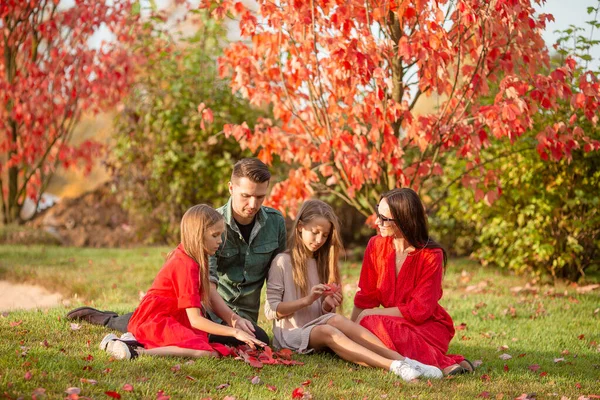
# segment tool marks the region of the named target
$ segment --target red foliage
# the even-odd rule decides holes
[[[275,120],[261,119],[251,131],[246,124],[226,127],[225,131],[269,164],[275,154],[283,161],[297,166],[285,181],[276,185],[269,200],[271,205],[292,211],[316,189],[335,192],[368,216],[373,210],[364,204],[373,203],[378,194],[371,189],[383,190],[399,186],[419,187],[433,176],[444,174],[438,159],[444,153],[450,152],[470,161],[472,167],[481,166],[480,150],[490,145],[490,136],[514,140],[533,127],[533,115],[552,110],[567,102],[595,124],[598,119],[600,89],[597,76],[589,72],[574,82],[575,60],[569,57],[563,66],[546,75],[538,73],[549,66],[549,56],[541,34],[552,15],[537,14],[529,0],[497,1],[461,0],[451,4],[443,0],[365,2],[358,0],[332,2],[328,0],[271,2],[260,0],[255,12],[232,0],[204,0],[201,7],[208,8],[216,19],[232,14],[240,16],[240,30],[245,40],[231,44],[220,61],[220,74],[231,77],[231,87],[255,104],[271,105]],[[581,146],[587,151],[600,150],[600,143],[589,138],[575,120],[545,128],[538,133],[538,151],[543,158],[570,158],[572,150]],[[476,192],[479,199],[492,203],[501,193],[495,173],[490,172],[476,178],[466,175],[462,182]],[[435,111],[417,112],[415,106],[420,97],[432,97],[436,104]],[[495,95],[493,102],[486,104],[478,100]],[[490,87],[499,87],[497,93],[491,93]]]
[[[132,12],[132,0],[117,0],[109,2],[99,2],[95,0],[79,0],[69,7],[58,7],[59,2],[10,0],[0,5],[0,17],[2,21],[2,45],[0,49],[0,184],[5,221],[14,221],[26,196],[37,200],[57,166],[70,167],[80,164],[89,172],[92,159],[101,149],[100,144],[88,140],[76,146],[70,143],[75,126],[83,113],[92,115],[117,104],[131,83],[134,61],[132,55],[125,45],[136,34],[136,17]],[[117,38],[109,43],[92,44],[91,40],[102,26]]]

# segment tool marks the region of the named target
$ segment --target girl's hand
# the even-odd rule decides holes
[[[263,347],[267,346],[267,344],[259,340],[240,329],[235,329],[234,335],[232,336],[236,338],[236,339],[245,343],[253,349],[255,349],[257,345]]]
[[[328,290],[328,286],[324,284],[318,284],[312,287],[309,295],[305,297],[307,306],[311,305],[313,303],[322,296],[325,291]]]

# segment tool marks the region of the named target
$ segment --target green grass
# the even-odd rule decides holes
[[[600,394],[600,320],[598,291],[579,295],[572,286],[532,286],[535,291],[512,292],[510,288],[526,286],[526,279],[483,267],[466,259],[452,259],[445,276],[443,304],[453,317],[456,325],[466,324],[465,329],[457,330],[449,352],[463,354],[473,361],[481,359],[482,363],[475,374],[437,381],[406,384],[381,370],[358,367],[328,354],[293,356],[305,366],[266,366],[259,371],[234,359],[207,359],[191,361],[186,359],[143,357],[134,361],[114,361],[96,347],[107,329],[82,323],[80,329],[74,331],[63,316],[69,308],[84,304],[120,311],[131,311],[138,302],[139,292],[147,290],[162,262],[168,248],[144,248],[124,250],[78,249],[47,246],[0,246],[0,279],[40,284],[60,292],[72,302],[71,306],[42,311],[11,312],[0,317],[0,395],[10,398],[29,398],[37,388],[45,388],[46,399],[64,398],[68,387],[80,387],[82,396],[99,399],[108,397],[105,392],[116,391],[124,398],[154,399],[160,390],[173,398],[205,398],[270,399],[291,398],[292,391],[308,379],[312,382],[303,388],[315,399],[386,399],[406,398],[439,399],[474,398],[487,392],[490,398],[514,398],[524,393],[535,393],[538,398],[577,398],[582,395]],[[344,313],[351,312],[351,300],[360,268],[358,263],[345,263],[344,275],[347,288]],[[124,384],[134,385],[133,393],[122,390]],[[255,385],[249,380],[257,374],[262,382]],[[513,355],[508,361],[498,358],[503,353]],[[268,391],[267,385],[276,386],[277,392]],[[539,365],[538,371],[531,371],[529,366]],[[261,325],[270,331],[267,323],[261,320]],[[225,382],[231,386],[218,389]]]

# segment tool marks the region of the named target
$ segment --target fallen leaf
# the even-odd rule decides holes
[[[536,364],[532,364],[534,365],[530,365],[529,364],[528,369],[534,372],[538,371],[540,369],[540,365]]]
[[[271,391],[274,392],[278,391],[277,390],[277,388],[275,386],[271,385],[266,385],[266,388]]]
[[[26,380],[30,380],[32,378],[33,374],[29,371],[27,371],[24,376],[25,381]]]
[[[295,388],[292,393],[292,398],[303,398],[304,394],[304,388],[302,387],[297,387],[299,388]]]
[[[44,342],[40,342],[40,346],[41,345],[46,348],[50,347],[49,344],[47,340],[42,341]]]
[[[23,321],[21,320],[17,321],[12,321],[8,324],[12,327],[15,327],[21,325]]]
[[[181,369],[181,365],[179,364],[177,364],[171,367],[171,371],[176,372],[177,372]]]
[[[475,368],[477,368],[483,364],[483,361],[481,360],[474,360],[473,362],[473,366],[474,364]]]
[[[582,340],[586,337],[585,336],[584,334],[580,334],[578,337],[579,340]]]
[[[163,394],[165,393],[161,390],[160,389],[157,393],[157,395],[156,400],[170,400],[170,396]]]
[[[489,375],[485,374],[484,373],[481,377],[481,380],[485,382],[489,382],[491,379]]]
[[[230,386],[230,384],[228,383],[224,383],[219,385],[215,388],[218,390],[224,389]]]
[[[503,345],[499,347],[498,350],[499,351],[504,351],[509,349],[510,348],[506,345]]]
[[[71,323],[70,326],[71,330],[77,330],[81,329],[81,325],[77,323]]]
[[[39,387],[41,388],[36,388],[32,393],[32,400],[36,400],[40,399],[40,400],[45,397],[46,397],[46,389]]]
[[[504,353],[500,355],[499,358],[503,360],[508,360],[512,358],[512,356],[506,353]]]
[[[582,387],[582,386],[578,381],[575,386],[577,389],[581,389]]]
[[[477,397],[484,398],[488,398],[490,397],[490,393],[486,391],[484,391],[480,393]]]
[[[123,385],[122,390],[126,391],[127,392],[132,392],[134,389],[134,387],[130,384],[127,383]]]
[[[302,386],[307,386],[311,384],[311,380],[306,380],[300,384],[302,384]]]
[[[548,375],[548,373],[544,371],[539,374],[541,376],[539,377],[544,377]]]
[[[255,385],[261,383],[260,377],[259,376],[255,376],[251,378],[251,383]]]
[[[66,389],[65,393],[69,394],[76,394],[78,395],[81,391],[81,389],[77,387],[70,387]]]
[[[503,369],[506,373],[507,372],[509,371],[509,368],[507,364],[504,364]]]
[[[87,355],[87,356],[82,359],[85,361],[93,361],[94,359],[94,357],[90,354]]]
[[[520,358],[527,356],[526,355],[526,353],[522,353],[517,356]]]
[[[107,391],[103,393],[107,394],[106,395],[112,398],[119,399],[121,398],[121,395],[118,393],[114,391]]]
[[[85,383],[87,383],[93,385],[97,384],[97,381],[92,379],[82,378],[81,377],[80,382]]]
[[[191,381],[196,381],[197,379],[189,375],[187,375],[186,378],[187,379]]]
[[[455,330],[466,330],[467,328],[467,324],[463,322],[459,325],[455,326]]]
[[[564,360],[564,358],[554,358],[554,363],[556,363],[563,362]]]

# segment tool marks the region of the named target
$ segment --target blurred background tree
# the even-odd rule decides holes
[[[229,195],[227,187],[233,163],[240,158],[252,155],[247,151],[242,151],[234,139],[225,138],[221,131],[225,123],[246,121],[250,126],[257,117],[268,115],[268,110],[259,110],[231,92],[227,82],[218,77],[216,60],[221,53],[226,31],[220,23],[197,10],[185,23],[185,30],[192,30],[193,34],[167,32],[156,27],[168,19],[165,12],[157,12],[151,19],[159,24],[138,37],[136,45],[146,56],[147,62],[140,67],[138,78],[115,119],[115,143],[109,163],[113,172],[115,189],[124,197],[124,205],[132,216],[134,225],[148,244],[178,239],[179,223],[186,209],[197,203],[207,203],[217,207],[225,203]]]
[[[536,150],[539,137],[535,135],[550,126],[558,130],[564,130],[566,126],[577,122],[590,138],[600,140],[598,114],[587,119],[581,109],[563,101],[555,112],[537,113],[534,117],[534,127],[513,143],[505,139],[498,139],[482,153],[483,162],[499,172],[501,195],[491,206],[482,200],[481,190],[473,192],[455,184],[467,170],[479,171],[466,161],[447,158],[445,162],[451,170],[434,190],[444,200],[432,205],[432,225],[435,232],[454,253],[460,255],[472,254],[483,264],[491,264],[520,273],[525,272],[576,281],[600,269],[600,155],[598,151],[586,152],[584,148],[576,146],[569,150],[572,158],[556,161],[551,157],[540,157]],[[573,78],[568,83],[575,94],[580,81],[596,82],[599,71],[585,72],[591,59],[590,50],[600,43],[593,35],[600,26],[598,19],[599,1],[597,7],[588,7],[588,29],[573,26],[563,31],[556,47],[557,53],[552,60],[555,66],[563,63],[567,55],[573,55],[578,61]]]

